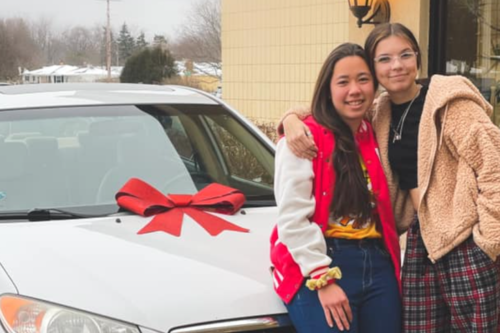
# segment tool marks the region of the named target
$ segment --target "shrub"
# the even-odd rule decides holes
[[[254,124],[267,136],[274,142],[277,142],[278,139],[278,135],[276,129],[276,124],[272,122],[268,122],[260,121],[253,120]]]
[[[146,48],[130,57],[125,64],[120,78],[120,82],[129,83],[160,84],[164,79],[176,75],[175,61],[169,51],[160,47],[155,47],[153,48]]]

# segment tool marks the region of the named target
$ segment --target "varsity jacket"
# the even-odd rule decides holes
[[[320,125],[311,117],[307,117],[304,121],[311,131],[318,149],[318,156],[312,161],[295,157],[287,147],[285,140],[280,140],[277,151],[275,175],[275,193],[279,214],[278,221],[271,235],[271,261],[274,267],[273,271],[274,287],[277,293],[285,303],[289,303],[302,285],[305,278],[318,276],[327,271],[332,260],[327,254],[324,233],[327,228],[330,215],[329,207],[332,199],[335,179],[331,158],[335,143],[333,133]],[[377,202],[377,210],[381,223],[380,229],[385,246],[393,262],[395,276],[400,282],[400,250],[387,183],[380,161],[377,144],[370,124],[364,120],[355,138],[361,155],[372,183],[372,190]]]

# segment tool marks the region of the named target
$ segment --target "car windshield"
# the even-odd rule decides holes
[[[246,195],[248,202],[259,202],[265,205],[274,204],[273,190],[274,156],[273,150],[255,135],[246,124],[219,105],[128,105],[124,106],[94,106],[0,111],[0,212],[49,208],[92,213],[111,214],[118,210],[115,200],[115,193],[132,177],[140,178],[165,194],[193,194],[213,182],[239,189]]]

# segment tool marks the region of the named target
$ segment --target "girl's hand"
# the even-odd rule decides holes
[[[317,156],[317,152],[318,150],[315,144],[311,133],[308,127],[294,114],[289,114],[283,121],[283,125],[286,141],[287,139],[287,144],[291,151],[297,156],[301,158],[305,158],[311,160]]]
[[[333,327],[334,321],[339,330],[343,331],[344,329],[349,330],[350,328],[350,322],[352,322],[352,313],[347,296],[339,285],[334,283],[318,290],[318,296],[324,310],[327,323],[331,327]]]

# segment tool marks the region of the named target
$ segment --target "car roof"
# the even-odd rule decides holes
[[[83,83],[79,84],[64,83],[60,84],[30,84],[22,85],[0,86],[0,110],[23,108],[32,108],[74,106],[109,105],[143,104],[218,104],[217,100],[207,93],[187,87],[180,86],[112,83]]]

